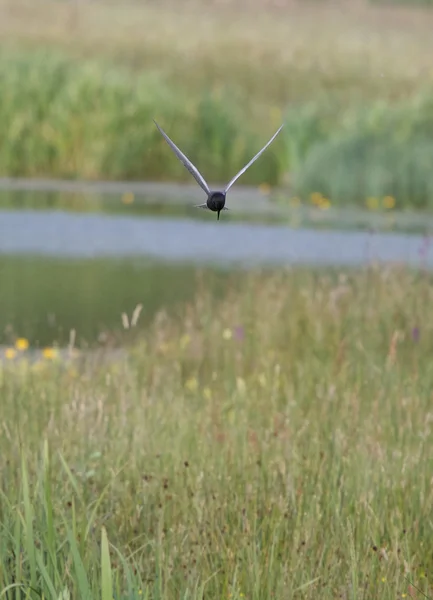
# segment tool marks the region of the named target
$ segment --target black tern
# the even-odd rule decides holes
[[[227,185],[224,190],[211,190],[203,177],[199,171],[168,136],[158,124],[154,121],[156,126],[177,157],[180,161],[192,175],[200,186],[207,194],[207,202],[196,206],[196,207],[210,210],[217,213],[217,220],[219,220],[221,210],[229,210],[225,206],[226,194],[239,177],[255,162],[273,141],[284,126],[282,125],[262,149],[251,159],[249,163],[240,170],[230,181]]]

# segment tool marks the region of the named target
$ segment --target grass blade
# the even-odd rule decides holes
[[[109,544],[107,534],[105,527],[102,527],[101,538],[101,587],[102,591],[101,598],[103,600],[113,600],[113,593],[112,576],[110,556],[109,548]]]

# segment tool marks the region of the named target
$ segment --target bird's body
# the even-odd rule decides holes
[[[220,212],[223,210],[229,210],[225,207],[226,195],[224,192],[218,191],[210,191],[206,203],[196,206],[202,208],[208,209],[214,212],[217,212],[217,218],[219,221]]]
[[[211,191],[207,183],[199,171],[174,143],[154,120],[156,126],[177,157],[192,175],[203,190],[207,195],[207,202],[196,206],[199,208],[206,208],[217,213],[217,218],[219,221],[220,211],[229,209],[225,205],[227,192],[235,182],[259,157],[272,142],[281,130],[283,126],[283,124],[264,147],[254,156],[252,160],[235,175],[227,185],[224,190]]]

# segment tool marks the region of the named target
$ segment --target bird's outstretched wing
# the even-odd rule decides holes
[[[277,131],[262,149],[251,159],[249,163],[240,170],[231,180],[227,185],[224,191],[227,192],[240,176],[255,162],[268,147],[273,141],[279,133],[283,127],[282,124]]]
[[[174,143],[163,130],[154,120],[156,126],[171,148],[178,158],[186,168],[193,176],[202,189],[208,194],[211,192],[207,183],[199,171]]]

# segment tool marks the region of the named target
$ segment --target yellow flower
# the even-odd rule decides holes
[[[130,192],[131,193],[127,193],[123,194],[121,199],[122,203],[128,205],[133,203],[134,201],[134,194]]]
[[[15,342],[15,348],[20,351],[24,351],[28,349],[29,345],[29,343],[27,339],[25,338],[17,338]]]
[[[395,198],[391,196],[385,196],[383,200],[383,204],[385,208],[389,210],[394,208],[396,203]]]
[[[259,190],[262,194],[267,195],[269,194],[271,190],[271,186],[270,185],[266,183],[263,183],[259,185]]]
[[[58,353],[56,349],[51,347],[47,347],[42,350],[43,357],[47,359],[51,360],[57,357]]]
[[[15,349],[11,348],[7,348],[5,351],[5,358],[9,360],[11,360],[16,357],[16,353]]]
[[[323,197],[319,205],[320,209],[325,210],[329,209],[331,205],[330,201],[328,199],[324,198]]]
[[[386,578],[384,577],[383,576],[381,581],[383,582],[386,582]]]
[[[233,336],[232,330],[227,328],[223,330],[222,336],[224,340],[230,340]]]
[[[377,210],[379,206],[379,202],[377,198],[375,197],[368,197],[366,200],[366,205],[369,210]]]
[[[212,394],[211,389],[209,387],[205,387],[203,391],[203,395],[206,400],[210,400],[212,396]]]
[[[322,201],[323,197],[321,193],[319,192],[313,192],[310,196],[311,202],[316,205],[320,205]]]
[[[188,391],[193,392],[197,391],[198,387],[198,382],[196,378],[194,377],[190,378],[185,382],[185,387]]]

